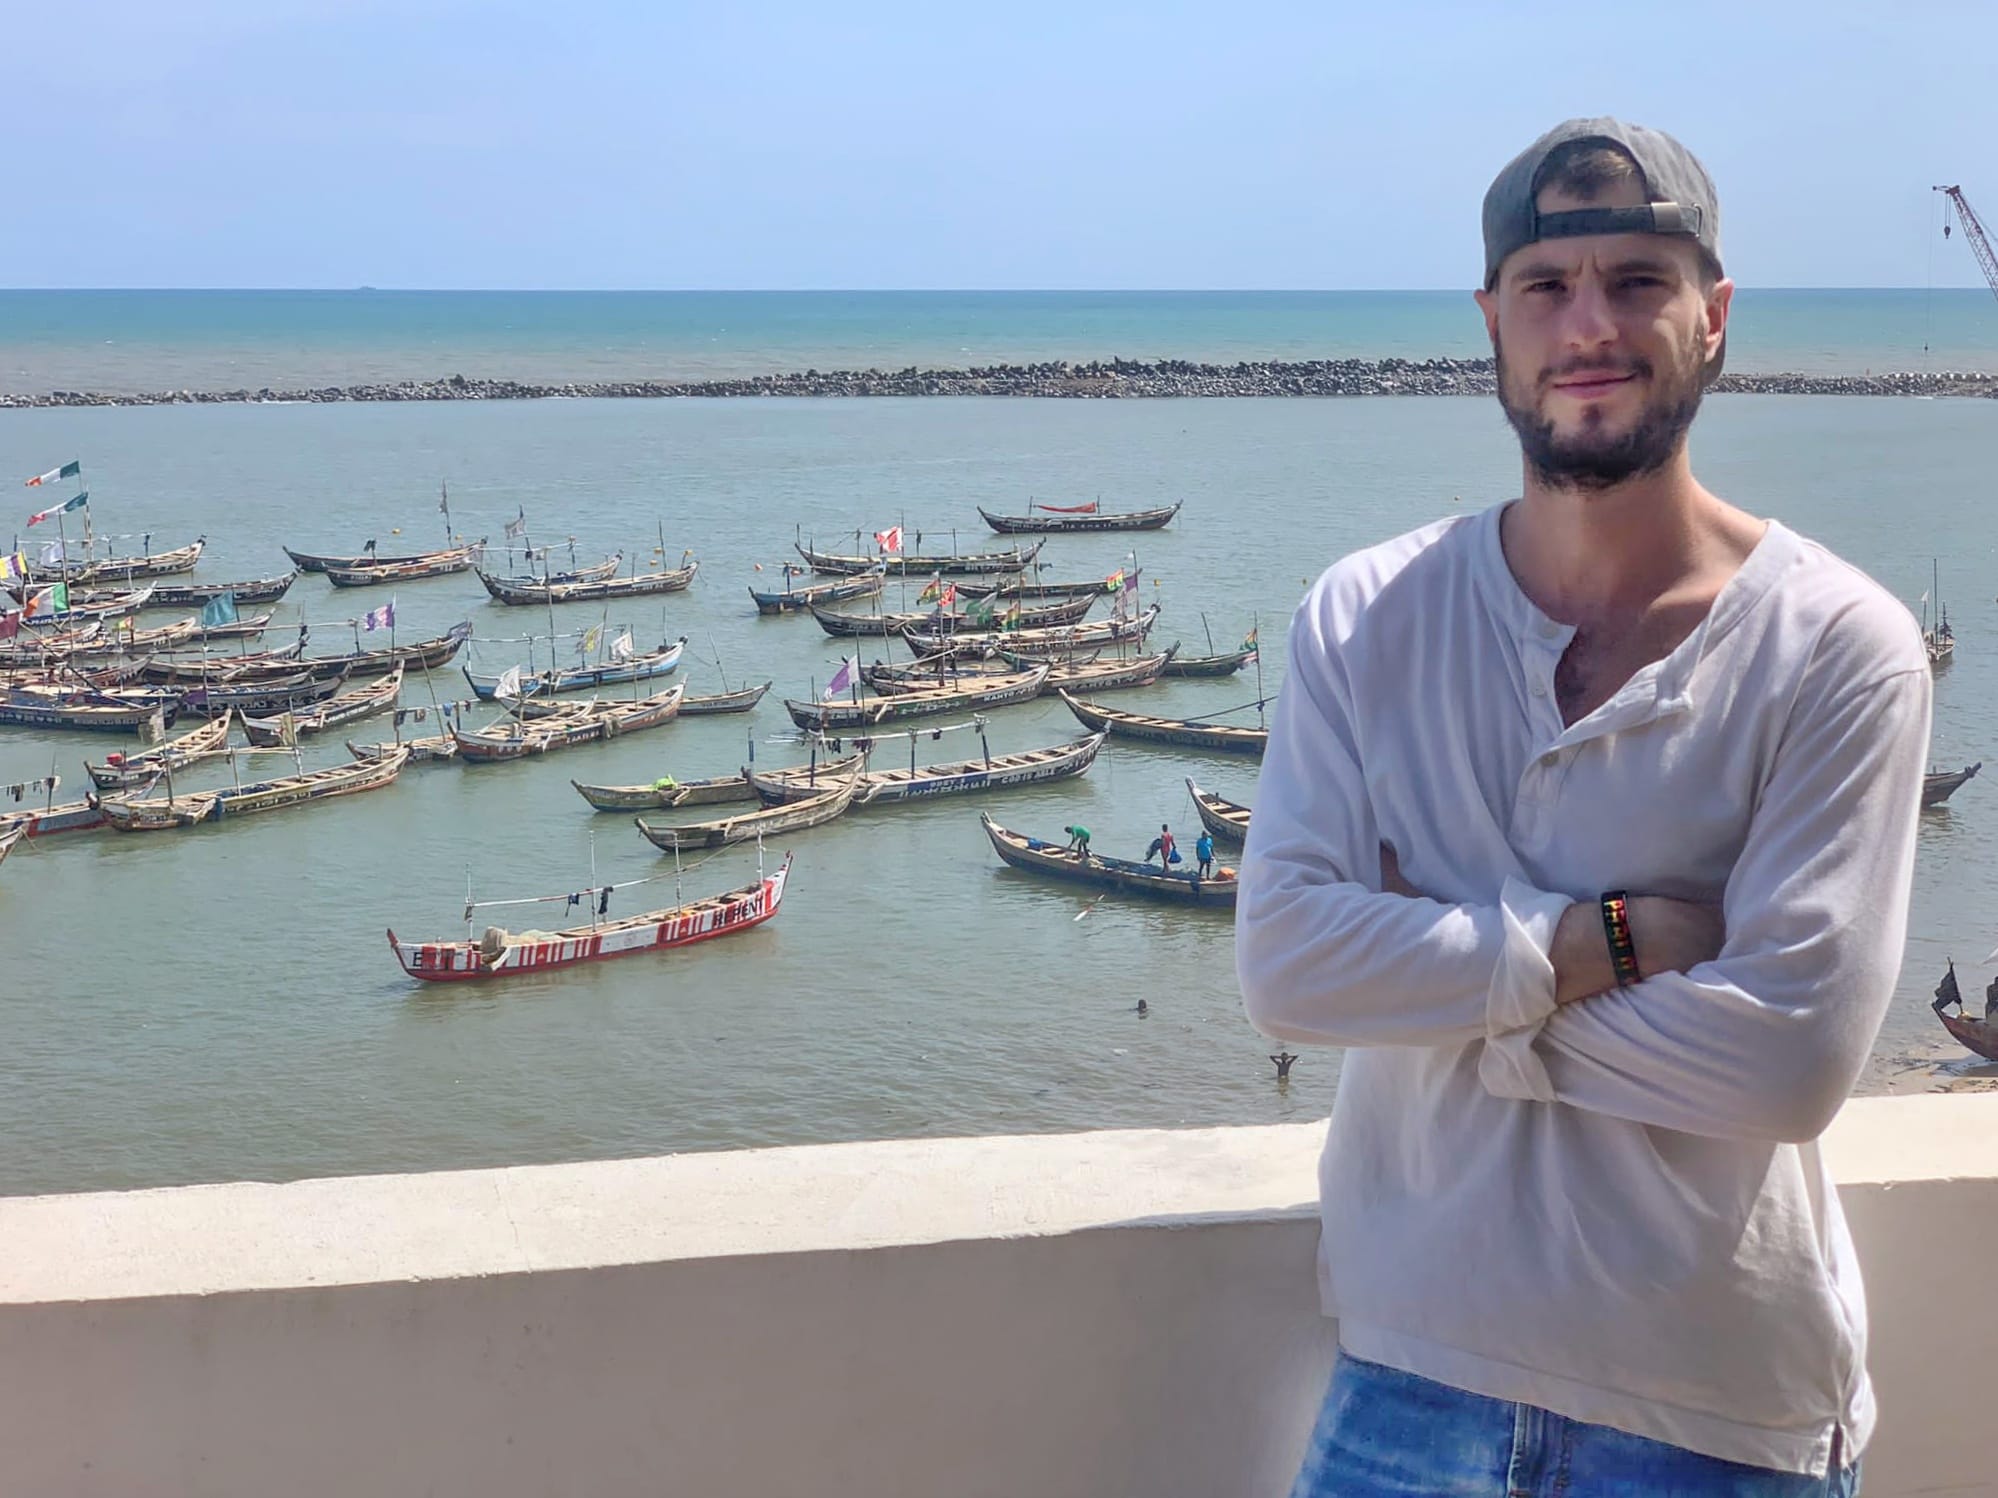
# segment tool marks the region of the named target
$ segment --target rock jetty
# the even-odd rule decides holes
[[[1496,369],[1491,359],[1261,361],[1213,364],[1167,359],[1152,362],[1120,359],[1082,363],[1057,362],[963,368],[770,373],[753,377],[680,382],[650,380],[542,383],[454,375],[439,380],[332,387],[213,391],[0,393],[0,408],[206,404],[533,400],[557,398],[611,399],[797,397],[933,397],[996,396],[1066,399],[1417,396],[1491,395]],[[1724,374],[1714,387],[1716,393],[1998,398],[1998,375],[1955,371],[1871,373],[1862,375]]]

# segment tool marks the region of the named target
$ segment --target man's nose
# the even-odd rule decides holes
[[[1575,283],[1564,312],[1560,331],[1565,345],[1578,350],[1598,349],[1614,341],[1617,335],[1617,327],[1603,281],[1597,275],[1584,273]]]

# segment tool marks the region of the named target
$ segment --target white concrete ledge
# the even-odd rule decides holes
[[[473,1494],[933,1495],[1280,1494],[1293,1469],[1333,1345],[1314,1304],[1315,1162],[1323,1125],[875,1143],[484,1171],[0,1200],[0,1492],[38,1494]],[[1987,1297],[1952,1295],[1950,1264],[1980,1278],[1987,1245],[1998,1240],[1998,1095],[1872,1099],[1850,1104],[1825,1142],[1869,1274],[1883,1427],[1869,1458],[1867,1496],[1998,1491],[1982,1438],[1998,1353],[1998,1310]]]

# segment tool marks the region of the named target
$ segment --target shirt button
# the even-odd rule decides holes
[[[1551,641],[1558,638],[1562,632],[1563,626],[1550,619],[1542,618],[1536,626],[1537,632],[1542,639]]]
[[[1542,682],[1536,681],[1531,684],[1531,694],[1537,698],[1544,698],[1547,694],[1547,690],[1545,686]]]

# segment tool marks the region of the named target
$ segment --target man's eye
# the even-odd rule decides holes
[[[1530,293],[1545,293],[1560,291],[1562,283],[1556,279],[1542,279],[1529,282],[1524,289]]]
[[[1663,284],[1662,278],[1648,274],[1634,274],[1622,278],[1620,285],[1627,289],[1646,289],[1656,287]]]

